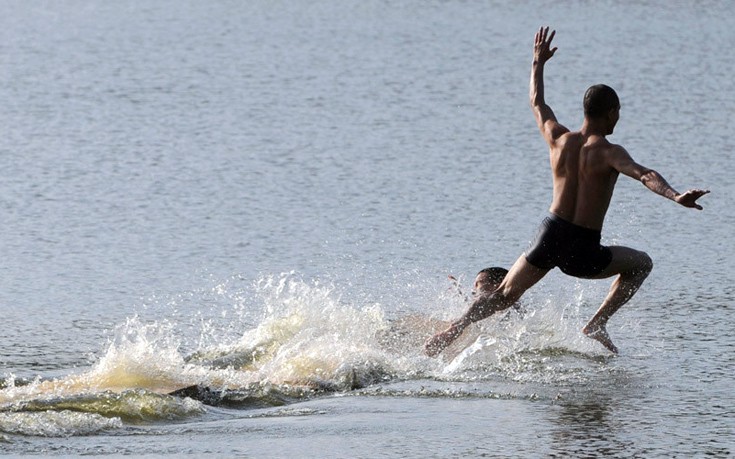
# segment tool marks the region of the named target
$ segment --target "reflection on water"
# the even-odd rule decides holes
[[[612,455],[631,454],[630,448],[636,444],[632,441],[624,442],[618,436],[618,431],[614,415],[609,404],[598,399],[593,401],[583,402],[561,402],[557,404],[558,410],[558,416],[553,424],[555,428],[552,432],[552,450],[557,454],[577,457],[591,455]]]

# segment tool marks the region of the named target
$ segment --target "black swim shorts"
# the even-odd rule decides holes
[[[586,228],[579,226],[562,219],[551,213],[541,224],[535,241],[526,253],[526,258],[529,263],[541,269],[551,269],[558,266],[564,273],[575,277],[586,278],[595,276],[605,269],[612,260],[612,251],[607,247],[600,245],[601,235],[600,231]]]

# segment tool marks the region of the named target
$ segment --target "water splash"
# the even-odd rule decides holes
[[[437,360],[423,356],[422,343],[448,323],[418,313],[388,319],[381,303],[356,304],[345,302],[335,285],[303,281],[291,273],[259,279],[252,292],[262,305],[263,317],[253,326],[241,330],[238,338],[232,339],[229,330],[220,334],[210,321],[200,332],[210,336],[194,340],[200,344],[191,352],[182,352],[184,339],[175,317],[147,322],[135,315],[114,329],[110,341],[95,364],[83,372],[56,379],[18,382],[10,375],[0,386],[0,431],[36,435],[82,434],[132,423],[177,419],[204,413],[206,404],[245,408],[280,406],[326,392],[349,391],[381,384],[432,379],[464,382],[491,379],[520,382],[578,383],[586,378],[592,366],[599,364],[602,350],[579,332],[578,315],[586,294],[578,287],[566,295],[561,307],[530,297],[524,311],[501,314],[473,326]],[[452,300],[443,293],[436,300],[434,310]],[[44,425],[24,430],[19,425]],[[454,309],[467,307],[455,301]]]
[[[612,355],[596,342],[583,335],[580,330],[585,321],[582,316],[595,310],[589,303],[589,297],[598,293],[587,284],[575,282],[573,288],[560,292],[547,293],[545,297],[530,295],[519,311],[510,311],[474,325],[465,334],[461,350],[445,359],[447,363],[438,378],[446,380],[474,380],[499,377],[520,383],[536,383],[562,385],[584,383],[609,361]]]
[[[187,358],[187,362],[216,369],[225,369],[248,374],[252,381],[264,383],[338,390],[364,386],[382,378],[389,378],[393,372],[390,355],[376,345],[376,336],[388,326],[383,311],[378,304],[360,309],[342,302],[334,287],[321,285],[317,282],[310,284],[286,276],[278,279],[268,278],[258,286],[265,305],[266,316],[258,326],[245,332],[237,342],[228,345],[199,350]]]
[[[57,437],[66,437],[74,435],[90,435],[113,429],[122,428],[122,421],[117,418],[107,418],[98,414],[81,413],[67,410],[63,411],[23,412],[0,412],[0,432],[32,436]]]

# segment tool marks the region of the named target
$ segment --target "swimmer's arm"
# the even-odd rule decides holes
[[[614,146],[611,153],[612,167],[621,173],[641,182],[642,184],[655,193],[689,208],[694,208],[702,211],[702,206],[696,203],[696,200],[710,191],[706,190],[694,189],[683,193],[678,193],[666,180],[663,176],[656,171],[643,166],[635,162],[625,149],[619,146]]]
[[[538,126],[544,138],[549,145],[553,145],[559,137],[569,131],[569,130],[558,122],[553,111],[545,102],[543,74],[545,62],[549,60],[553,56],[557,49],[550,47],[555,31],[548,35],[549,28],[541,28],[535,35],[534,50],[534,57],[533,61],[530,81],[529,96],[531,106]]]

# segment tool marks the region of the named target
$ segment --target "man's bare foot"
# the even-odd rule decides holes
[[[424,345],[424,351],[427,356],[434,357],[440,353],[453,342],[458,338],[462,331],[458,326],[453,324],[444,331],[437,334],[430,338]]]
[[[613,343],[608,334],[604,326],[590,326],[589,324],[583,328],[582,331],[585,335],[600,342],[604,346],[613,353],[618,354],[618,349]]]

